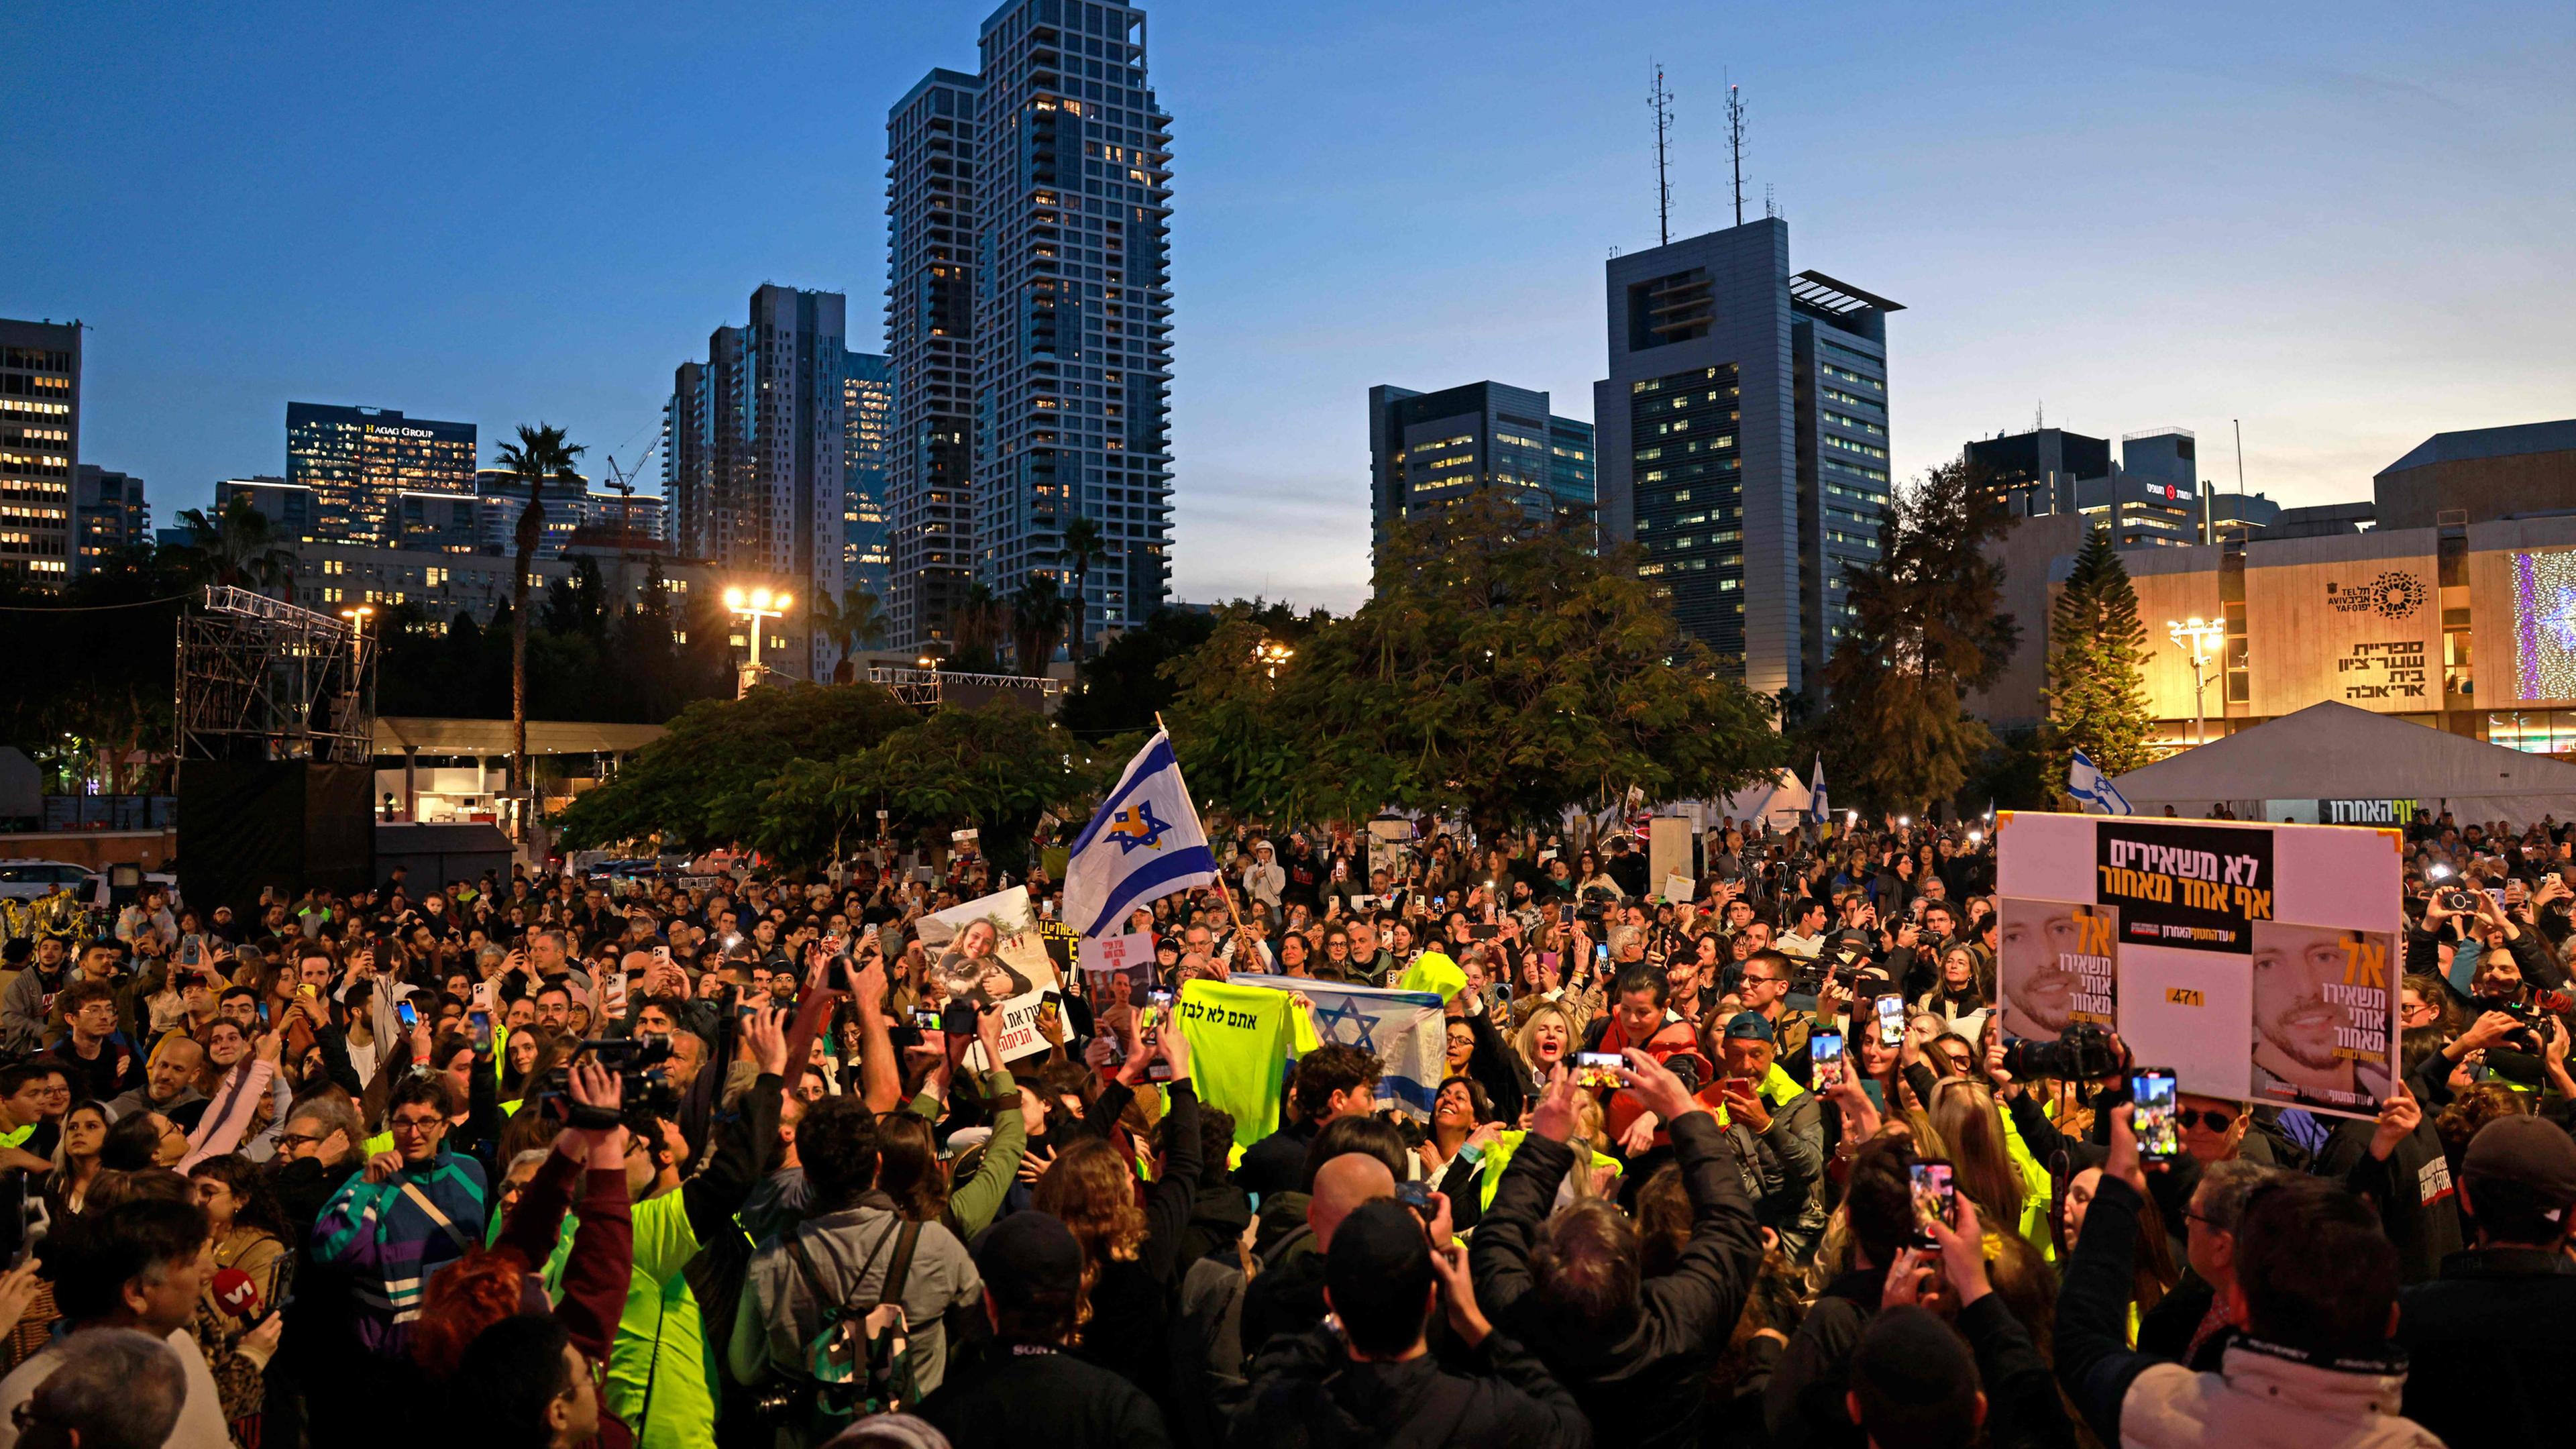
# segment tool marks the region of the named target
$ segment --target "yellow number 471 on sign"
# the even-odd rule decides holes
[[[2204,1005],[2203,992],[2199,989],[2175,987],[2167,989],[2166,998],[2169,1004],[2191,1007],[2200,1007]]]

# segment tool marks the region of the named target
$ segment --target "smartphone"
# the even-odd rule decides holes
[[[1821,1094],[1841,1084],[1844,1061],[1844,1038],[1840,1033],[1819,1032],[1811,1035],[1809,1041],[1812,1068],[1811,1075],[1813,1090]]]
[[[2172,1069],[2133,1068],[2129,1085],[2134,1108],[2132,1128],[2142,1160],[2171,1162],[2182,1153],[2176,1117],[2178,1092],[2177,1077]]]
[[[492,1002],[492,983],[487,980],[475,983],[472,991],[471,1004],[475,1010],[488,1013]]]
[[[419,1019],[417,1011],[409,1000],[405,999],[396,1003],[396,1012],[398,1021],[404,1031],[408,1032],[417,1028]]]
[[[924,1032],[938,1031],[942,1029],[942,1013],[937,1008],[915,1005],[910,1012],[910,1024],[917,1029]]]
[[[1624,1058],[1616,1053],[1601,1053],[1586,1052],[1575,1054],[1574,1071],[1576,1085],[1587,1088],[1619,1088],[1623,1083],[1615,1070],[1625,1066]]]
[[[472,1041],[479,1050],[489,1050],[493,1041],[493,1029],[491,1015],[480,1009],[468,1012],[467,1020]]]
[[[1874,1004],[1879,1039],[1883,1045],[1896,1046],[1903,1042],[1906,1028],[1904,1003],[1899,996],[1879,996]]]
[[[1916,1228],[1913,1240],[1916,1246],[1932,1247],[1937,1245],[1926,1225],[1935,1222],[1946,1228],[1955,1222],[1955,1191],[1952,1168],[1948,1163],[1916,1163],[1911,1168],[1911,1188]]]
[[[1606,963],[1609,956],[1609,949],[1605,942],[1596,943],[1595,952],[1595,959],[1597,963]]]
[[[1396,1185],[1395,1200],[1427,1218],[1437,1209],[1429,1184],[1417,1181],[1408,1181]]]

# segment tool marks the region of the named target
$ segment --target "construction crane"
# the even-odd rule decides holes
[[[623,469],[619,467],[613,454],[606,456],[607,485],[625,497],[632,498],[636,490],[636,481],[642,474],[644,463],[658,447],[658,440],[646,448],[631,467]]]

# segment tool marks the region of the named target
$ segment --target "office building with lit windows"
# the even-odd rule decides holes
[[[844,450],[844,586],[862,589],[883,607],[887,597],[890,560],[885,506],[889,435],[894,387],[888,357],[848,351],[843,358]]]
[[[1531,519],[1554,519],[1589,529],[1596,507],[1593,425],[1551,414],[1548,393],[1484,381],[1427,393],[1382,384],[1369,390],[1372,536],[1381,541],[1392,522],[1490,488],[1511,491]]]
[[[844,576],[844,362],[846,299],[843,294],[764,284],[751,294],[747,324],[713,331],[707,359],[679,365],[664,417],[665,489],[678,554],[706,562],[727,575],[785,589],[798,601],[784,627],[792,638],[789,656],[763,661],[803,677],[827,678],[839,659],[829,642],[807,627],[804,607],[817,596],[840,599]]]
[[[1815,271],[1791,272],[1786,221],[1769,218],[1613,258],[1606,264],[1609,376],[1594,386],[1601,529],[1606,540],[1640,544],[1645,574],[1667,594],[1684,631],[1735,661],[1745,683],[1764,693],[1820,689],[1824,663],[1849,627],[1845,572],[1874,562],[1891,486],[1885,317],[1902,306]]]
[[[85,463],[77,467],[74,500],[76,547],[73,569],[75,577],[106,566],[128,550],[153,544],[144,479]]]
[[[0,319],[0,572],[31,582],[60,586],[74,570],[77,544],[72,494],[79,449],[81,391],[82,325]]]
[[[899,649],[954,652],[956,615],[972,577],[974,520],[971,484],[975,422],[975,267],[977,244],[975,179],[980,78],[935,68],[894,106],[887,121],[889,269],[885,326],[891,386],[883,509],[886,516],[888,569],[885,597],[891,643]]]
[[[977,75],[935,69],[889,114],[889,353],[896,393],[888,483],[893,631],[897,645],[948,653],[954,646],[953,611],[970,580],[1007,595],[1042,573],[1069,584],[1063,530],[1077,516],[1098,523],[1107,557],[1089,567],[1083,621],[1093,635],[1119,632],[1149,616],[1168,596],[1171,487],[1168,422],[1171,299],[1167,262],[1170,126],[1147,80],[1145,12],[1079,0],[1009,0],[982,22]]]
[[[401,533],[396,499],[406,494],[473,495],[477,460],[476,425],[409,417],[397,410],[291,402],[287,406],[287,481],[312,490],[313,536],[361,546],[393,546]]]
[[[1989,494],[2017,518],[2080,514],[2095,529],[2108,530],[2117,546],[2180,546],[2211,542],[2210,496],[2197,471],[2196,436],[2187,429],[2168,427],[2129,433],[2120,440],[2120,459],[2113,461],[2109,440],[2048,427],[1971,441],[1962,449],[1965,462],[1980,475]]]

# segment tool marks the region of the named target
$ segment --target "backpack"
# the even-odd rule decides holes
[[[785,1247],[818,1303],[825,1304],[818,1331],[807,1343],[805,1356],[814,1389],[811,1413],[818,1443],[855,1418],[913,1408],[919,1397],[909,1345],[909,1329],[902,1303],[922,1224],[898,1219],[860,1259],[864,1266],[891,1240],[893,1252],[875,1297],[834,1301],[806,1249],[801,1231],[788,1237]]]

